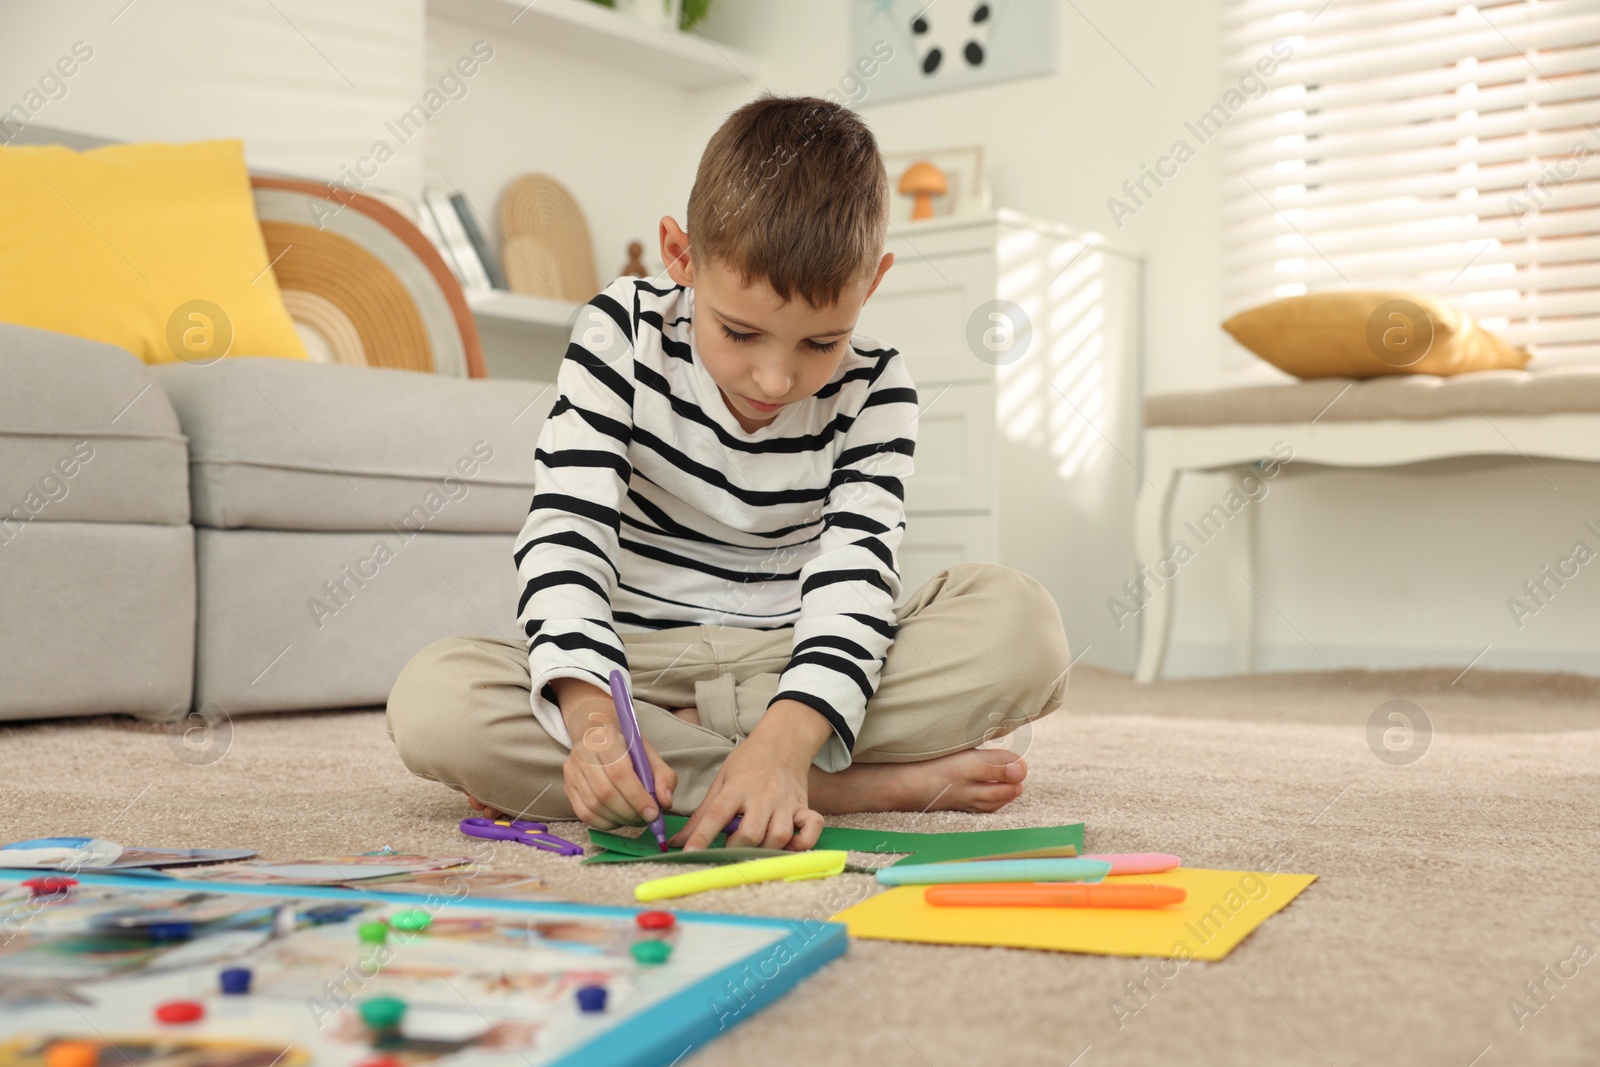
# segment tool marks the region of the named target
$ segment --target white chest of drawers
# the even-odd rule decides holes
[[[890,230],[888,246],[897,260],[861,313],[859,331],[900,350],[918,387],[920,410],[915,474],[907,488],[908,529],[899,558],[907,595],[940,569],[967,560],[998,562],[1030,574],[1047,587],[1060,607],[1074,656],[1112,669],[1132,671],[1138,629],[1128,619],[1120,629],[1105,603],[1135,571],[1131,518],[1139,484],[1139,260],[1095,235],[1001,209],[997,213],[902,224]]]

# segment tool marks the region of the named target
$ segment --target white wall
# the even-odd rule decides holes
[[[427,181],[458,186],[479,210],[498,223],[500,194],[510,180],[529,171],[549,174],[566,186],[585,213],[594,245],[597,275],[601,286],[618,276],[629,240],[643,241],[648,265],[660,267],[655,249],[658,220],[685,204],[699,150],[686,139],[686,90],[531,44],[523,38],[429,18],[427,70],[442,71],[477,40],[487,40],[496,54],[476,75],[469,95],[440,114],[429,127]]]
[[[368,154],[391,120],[419,99],[424,0],[274,0],[274,4],[197,0],[91,0],[79,3],[6,3],[0,10],[0,113],[42,101],[32,122],[113,139],[185,141],[242,137],[250,166],[334,180]],[[388,188],[411,191],[420,185],[423,161],[420,151],[401,149],[374,179]],[[93,53],[68,79],[49,80],[54,64],[80,41]]]

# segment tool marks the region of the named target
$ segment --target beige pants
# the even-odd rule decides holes
[[[856,741],[852,759],[861,762],[913,762],[961,751],[1005,735],[1060,706],[1066,689],[1069,654],[1058,608],[1038,582],[1009,568],[969,562],[938,573],[897,610],[898,631]],[[504,812],[553,820],[574,817],[563,789],[562,766],[569,752],[537,723],[530,710],[530,672],[524,644],[490,637],[460,637],[438,641],[419,651],[398,677],[388,701],[388,729],[406,766],[416,774],[461,790]],[[789,658],[793,631],[702,625],[624,636],[641,731],[679,776],[672,808],[686,814],[698,807],[733,746],[754,728],[777,690],[778,676]],[[666,709],[696,707],[702,725],[692,725]]]

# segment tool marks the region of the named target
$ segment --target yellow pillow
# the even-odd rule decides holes
[[[1243,311],[1221,324],[1241,345],[1271,364],[1302,379],[1333,377],[1363,378],[1399,374],[1453,375],[1487,369],[1521,369],[1531,357],[1475,324],[1470,317],[1429,295],[1392,291],[1334,290],[1286,298]]]
[[[239,140],[175,144],[112,145],[79,153],[59,146],[0,146],[0,321],[53,330],[119,345],[148,363],[187,361],[206,363],[230,354],[307,359],[270,268]]]

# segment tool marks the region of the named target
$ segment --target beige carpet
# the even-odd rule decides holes
[[[1109,1003],[1144,973],[1141,961],[1011,950],[862,942],[790,995],[685,1061],[700,1067],[754,1063],[818,1065],[1135,1064],[1594,1064],[1600,1057],[1600,956],[1569,961],[1578,941],[1600,954],[1600,679],[1471,671],[1452,686],[1453,672],[1287,675],[1137,687],[1121,677],[1079,669],[1066,710],[1042,723],[1027,742],[1031,771],[1024,798],[996,816],[927,815],[914,821],[918,831],[1086,821],[1090,849],[1177,851],[1192,865],[1237,868],[1292,851],[1287,867],[1322,878],[1220,964],[1189,963],[1118,1027]],[[180,761],[162,728],[116,718],[0,727],[0,839],[91,833],[132,844],[255,847],[274,859],[381,847],[440,855],[461,853],[455,821],[469,812],[459,796],[408,776],[388,744],[380,712],[272,716],[237,722],[225,757],[206,766]],[[593,868],[499,844],[498,863],[539,868],[554,888],[580,900],[626,904],[641,868]],[[1424,758],[1410,766],[1385,765],[1368,745],[1367,720],[1382,702],[1400,696],[1422,705],[1436,730]],[[686,907],[797,917],[820,915],[834,881],[726,889],[686,900]],[[911,815],[857,819],[857,825],[910,828]],[[1518,1028],[1507,1003],[1514,997],[1528,1005]],[[1522,988],[1543,982],[1543,1007]]]

